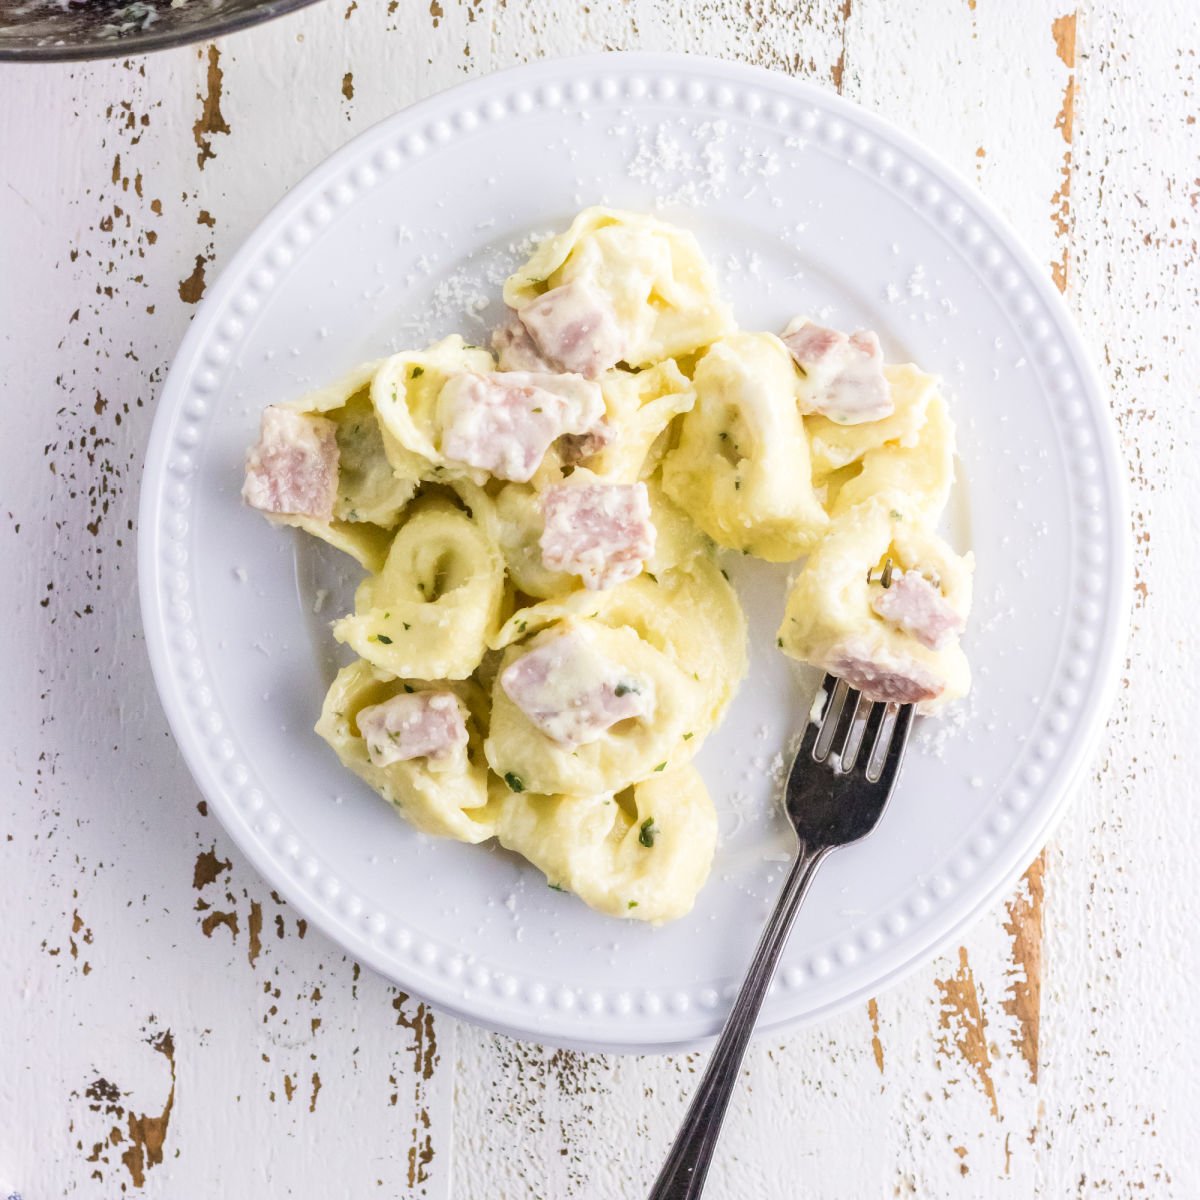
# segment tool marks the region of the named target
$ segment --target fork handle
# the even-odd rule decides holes
[[[760,1010],[796,916],[818,867],[829,852],[830,847],[809,847],[802,843],[784,884],[771,917],[763,931],[750,966],[670,1152],[650,1192],[647,1200],[696,1200],[700,1197],[733,1089]]]

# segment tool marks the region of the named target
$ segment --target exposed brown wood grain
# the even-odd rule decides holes
[[[1013,968],[1010,972],[1010,991],[1001,1004],[1005,1012],[1015,1020],[1014,1045],[1029,1069],[1031,1081],[1036,1084],[1038,1079],[1043,917],[1044,874],[1046,861],[1044,850],[1025,872],[1019,890],[1007,903],[1005,929],[1011,939]]]
[[[198,94],[196,98],[201,101],[201,111],[193,126],[193,135],[197,150],[197,165],[202,171],[207,161],[217,156],[211,145],[213,137],[218,134],[229,135],[232,131],[222,112],[221,105],[223,93],[223,71],[220,64],[220,49],[210,44],[207,49],[206,91]]]
[[[427,1182],[434,1153],[430,1114],[424,1100],[425,1084],[432,1079],[438,1060],[437,1038],[433,1011],[421,1003],[414,1004],[406,994],[398,993],[392,1001],[397,1025],[409,1031],[412,1036],[410,1069],[414,1084],[417,1119],[407,1153],[407,1182],[410,1189]]]
[[[881,1075],[884,1069],[884,1056],[882,1042],[880,1036],[879,1013],[877,1000],[873,996],[868,1002],[868,1016],[870,1021],[872,1032],[871,1046],[875,1063]]]
[[[965,947],[959,947],[958,969],[953,975],[935,982],[941,997],[938,1027],[942,1032],[939,1037],[938,1048],[942,1061],[952,1069],[957,1065],[962,1065],[986,1097],[992,1115],[998,1119],[1000,1115],[996,1091],[992,1077],[992,1059],[987,1038],[987,1020]]]
[[[209,849],[201,852],[197,857],[193,871],[193,887],[197,890],[202,890],[217,879],[224,872],[231,870],[232,862],[228,859],[222,859],[216,854],[215,845]]]
[[[1055,119],[1055,128],[1059,130],[1066,145],[1063,155],[1061,170],[1061,181],[1051,200],[1052,221],[1060,246],[1058,257],[1051,264],[1052,277],[1060,291],[1066,292],[1070,259],[1069,237],[1071,225],[1071,178],[1073,155],[1077,12],[1073,11],[1052,21],[1051,31],[1058,57],[1068,70],[1061,107]]]
[[[843,91],[843,86],[846,63],[847,45],[847,28],[852,9],[852,0],[843,0],[840,11],[840,35],[841,43],[838,57],[831,70],[831,76],[834,87],[840,95]]]
[[[248,940],[247,955],[249,963],[253,968],[262,950],[261,934],[263,921],[262,905],[257,901],[252,901],[248,921]]]
[[[193,270],[190,275],[179,283],[178,288],[179,297],[184,303],[197,304],[203,297],[206,285],[206,273],[207,261],[203,255],[196,254]]]

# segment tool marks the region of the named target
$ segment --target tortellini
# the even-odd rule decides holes
[[[333,678],[316,729],[344,763],[421,831],[476,844],[494,837],[542,871],[550,884],[610,916],[659,923],[687,914],[708,875],[717,843],[716,810],[692,759],[727,711],[747,670],[746,617],[719,557],[722,549],[781,563],[800,560],[776,641],[783,652],[844,677],[865,695],[934,710],[967,691],[971,677],[959,640],[970,607],[972,564],[933,532],[954,483],[954,427],[936,381],[912,365],[885,366],[880,341],[871,331],[840,332],[799,317],[776,334],[739,331],[693,235],[649,216],[592,207],[543,243],[503,286],[508,312],[488,351],[457,336],[364,365],[330,387],[267,409],[247,467],[244,499],[276,522],[294,525],[350,553],[367,569],[350,613],[332,621],[333,637],[355,655]]]
[[[370,571],[381,568],[389,540],[388,532],[395,527],[404,508],[417,490],[419,475],[414,463],[389,454],[371,402],[370,390],[379,362],[363,364],[332,385],[310,393],[283,406],[296,413],[332,421],[336,451],[337,488],[330,518],[304,514],[276,515],[278,522],[297,526],[353,556]]]
[[[902,493],[883,493],[841,514],[794,581],[778,636],[780,645],[788,654],[837,675],[874,698],[917,704],[930,712],[965,694],[971,682],[968,664],[958,639],[971,604],[972,556],[961,557],[923,524]]]
[[[508,792],[504,784],[496,783],[497,837],[504,846],[523,855],[545,874],[551,885],[574,893],[602,914],[657,923],[677,919],[691,910],[695,897],[707,877],[717,838],[717,814],[699,773],[691,765],[651,776],[617,793],[550,796]]]
[[[646,477],[657,467],[662,450],[662,436],[675,417],[691,410],[695,402],[695,392],[692,384],[673,360],[668,360],[636,373],[618,369],[609,372],[602,382],[608,423],[620,433],[611,443],[602,448],[588,463],[591,470],[602,477],[631,482]]]
[[[382,361],[375,371],[371,385],[371,398],[382,427],[390,437],[393,465],[402,470],[416,470],[431,477],[448,477],[471,473],[468,468],[449,462],[440,451],[441,430],[438,415],[438,402],[444,386],[449,380],[466,372],[485,373],[494,369],[494,361],[489,351],[467,344],[459,335],[452,335],[420,352],[402,352]]]
[[[771,334],[737,333],[711,346],[695,369],[696,406],[682,419],[677,446],[668,454],[662,467],[665,492],[719,544],[773,561],[789,561],[809,551],[829,523],[811,483],[808,442],[797,403],[797,374],[789,353],[777,337]]]
[[[334,638],[351,646],[360,657],[397,677],[432,680],[467,678],[476,668],[499,625],[505,594],[503,561],[480,521],[443,496],[429,495],[414,503],[406,520],[393,541],[381,572],[362,581],[355,596],[355,613],[334,623]]]
[[[692,352],[735,328],[730,310],[718,295],[714,276],[693,235],[649,216],[592,207],[579,214],[565,233],[546,239],[523,266],[506,281],[503,299],[519,313],[548,293],[565,286],[581,285],[609,311],[616,328],[615,353],[605,367],[622,362],[631,367],[645,367]]]
[[[696,703],[687,741],[700,740],[720,721],[746,671],[746,624],[736,593],[709,553],[701,550],[688,556],[683,564],[658,574],[646,573],[601,597],[579,592],[516,611],[498,633],[494,646],[503,649],[526,635],[567,619],[586,617],[617,629],[627,630],[668,657],[685,676]]]
[[[835,517],[881,493],[894,492],[904,496],[910,509],[914,509],[931,525],[937,521],[948,500],[954,479],[954,432],[945,401],[937,394],[929,398],[924,423],[916,432],[903,439],[887,442],[865,451],[860,459],[828,477],[826,482],[828,511]]]
[[[695,728],[701,715],[693,682],[669,655],[649,643],[628,627],[611,627],[598,620],[584,617],[552,623],[527,641],[507,647],[492,693],[491,723],[485,751],[491,769],[516,791],[582,796],[617,791],[666,768],[688,761],[694,752]],[[532,721],[505,688],[505,670],[533,651],[563,636],[567,628],[588,639],[603,662],[618,672],[615,690],[619,697],[623,689],[648,694],[651,698],[644,715],[620,720],[597,737],[581,744],[561,743]],[[569,668],[553,675],[547,687],[548,701],[566,712],[588,703],[601,681],[588,668],[576,672]]]
[[[316,731],[335,751],[342,762],[391,803],[420,831],[474,844],[494,836],[497,805],[489,799],[488,773],[482,750],[482,731],[486,726],[486,699],[478,686],[468,680],[453,686],[466,711],[469,741],[465,752],[444,766],[431,758],[420,758],[380,767],[374,764],[356,721],[361,710],[403,693],[421,692],[434,686],[427,683],[401,681],[359,659],[339,672],[326,696]]]
[[[805,423],[811,446],[812,476],[818,485],[834,472],[862,459],[864,455],[887,444],[908,443],[918,435],[925,421],[928,407],[937,390],[936,380],[911,364],[884,366],[884,374],[889,386],[893,407],[892,414],[879,420],[860,424],[840,424],[820,415],[806,416]]]

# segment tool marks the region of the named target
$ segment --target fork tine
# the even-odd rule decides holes
[[[844,748],[841,753],[842,771],[847,772],[852,771],[862,750],[866,733],[866,724],[874,704],[860,693],[857,698],[853,720],[847,736]]]
[[[892,729],[890,743],[880,774],[880,778],[894,778],[899,769],[906,747],[908,734],[914,715],[914,707],[911,703],[899,706]]]
[[[831,706],[831,700],[834,694],[838,680],[832,675],[827,673],[824,677],[817,694],[822,697],[822,706],[819,719],[813,720],[811,715],[805,726],[803,737],[797,755],[797,762],[803,757],[815,757],[816,744],[829,717]],[[817,697],[814,697],[813,707],[815,708]]]
[[[888,707],[887,702],[873,702],[859,745],[857,758],[861,758],[864,773],[870,777],[871,765],[877,754],[878,744]]]
[[[813,753],[814,760],[823,764],[828,758],[833,744],[833,738],[841,712],[845,704],[849,685],[843,680],[835,678],[832,695],[825,707],[820,725],[820,730]]]
[[[838,764],[836,769],[844,769],[844,753],[858,709],[860,693],[848,684],[845,697],[837,720],[837,724],[830,742],[828,754],[838,756]]]

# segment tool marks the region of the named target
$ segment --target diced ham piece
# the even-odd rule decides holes
[[[833,648],[820,665],[855,688],[868,700],[907,704],[933,700],[945,690],[945,683],[926,667],[912,659],[893,655],[881,646],[872,644],[864,639],[853,639]]]
[[[580,575],[586,588],[593,590],[609,588],[640,575],[644,561],[655,552],[656,530],[651,521],[648,494],[645,483],[630,484],[564,484],[547,487],[540,497],[545,526],[540,539],[543,564],[549,569]]]
[[[849,335],[808,322],[794,323],[781,336],[804,378],[801,388],[801,406],[804,411],[819,413],[840,424],[851,425],[882,419],[895,410],[884,371],[882,352],[876,333],[859,331]]]
[[[595,741],[617,722],[649,714],[653,707],[653,686],[650,681],[623,671],[596,649],[582,632],[571,630],[548,639],[510,664],[499,677],[505,693],[539,730],[562,747],[572,748]]]
[[[543,357],[560,364],[561,369],[594,379],[621,360],[625,352],[624,338],[611,304],[605,295],[581,279],[546,291],[519,310],[519,318]]]
[[[384,702],[361,709],[356,719],[359,730],[366,742],[370,760],[376,767],[385,767],[397,762],[419,758],[444,759],[466,748],[468,737],[462,704],[452,692],[430,690],[410,693],[401,693]]]
[[[584,434],[565,434],[559,440],[560,454],[564,464],[574,464],[582,462],[599,453],[618,439],[618,430],[605,420],[601,420],[594,428]]]
[[[242,495],[248,505],[267,513],[309,516],[321,520],[331,520],[337,493],[339,458],[335,424],[326,418],[304,414],[279,406],[269,406],[262,412],[260,440],[248,453]]]
[[[551,443],[564,434],[584,434],[596,426],[606,412],[599,385],[572,374],[561,375],[514,371],[485,374],[468,373],[451,378],[444,386],[438,399],[438,413],[442,428],[441,452],[449,459],[486,470],[500,479],[525,482],[532,477]]]
[[[964,620],[947,601],[942,592],[916,570],[893,573],[889,587],[876,589],[871,601],[872,609],[887,621],[914,637],[923,645],[932,650],[940,649],[964,628]]]
[[[518,371],[553,372],[559,369],[558,365],[543,356],[515,310],[509,309],[506,320],[493,331],[492,344],[501,371]]]

